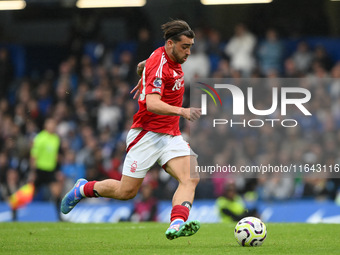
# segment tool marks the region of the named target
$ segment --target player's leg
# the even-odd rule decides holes
[[[135,178],[123,175],[121,181],[110,179],[99,181],[88,181],[84,179],[79,179],[74,186],[64,197],[61,204],[61,211],[65,214],[69,213],[82,198],[89,197],[104,197],[116,199],[121,200],[127,200],[135,197],[143,181],[143,178]]]
[[[195,191],[197,185],[199,181],[199,176],[194,171],[195,167],[197,164],[196,156],[182,156],[180,157],[176,157],[168,161],[165,166],[166,171],[176,179],[178,180],[179,184],[177,189],[173,197],[172,203],[173,207],[171,213],[171,221],[170,226],[166,232],[166,237],[171,240],[183,236],[189,236],[195,234],[199,230],[200,226],[200,221],[187,221],[192,204],[194,199]]]
[[[139,189],[142,183],[144,178],[134,178],[129,176],[123,175],[121,181],[113,180],[114,179],[109,179],[94,183],[94,188],[93,188],[97,193],[98,195],[102,197],[106,197],[121,200],[128,200],[134,198],[138,192]]]
[[[199,182],[199,176],[194,170],[197,165],[197,161],[196,156],[182,156],[180,157],[176,157],[168,161],[165,166],[166,171],[178,181],[179,183],[178,187],[173,197],[172,202],[173,207],[177,205],[181,205],[185,201],[192,203],[194,199],[195,191],[196,187]]]
[[[127,200],[133,198],[137,193],[141,185],[145,175],[149,168],[154,164],[157,159],[157,148],[150,147],[150,141],[153,140],[149,133],[143,131],[140,129],[131,129],[127,136],[127,150],[128,152],[124,161],[123,174],[121,181],[110,179],[102,181],[88,181],[84,179],[79,179],[72,189],[66,194],[62,201],[61,207],[61,211],[65,214],[71,211],[76,204],[84,197],[99,197],[99,196],[122,200]]]

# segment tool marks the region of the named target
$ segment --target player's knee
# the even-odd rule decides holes
[[[182,183],[182,184],[190,186],[195,187],[197,186],[200,180],[199,177],[191,178],[193,177],[189,178],[188,178],[181,181]]]
[[[198,177],[194,177],[196,178],[191,178],[191,181],[194,187],[196,187],[198,184],[200,180],[200,178]]]
[[[129,200],[133,198],[137,195],[138,190],[132,189],[128,189],[130,190],[126,190],[121,193],[121,200]]]

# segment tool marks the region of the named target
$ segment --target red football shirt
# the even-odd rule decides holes
[[[161,100],[169,105],[181,107],[182,106],[184,90],[184,74],[181,65],[171,60],[166,53],[163,46],[154,51],[147,60],[142,74],[141,93],[138,101],[139,105],[139,109],[133,118],[133,123],[131,128],[141,128],[147,131],[151,131],[159,133],[164,133],[172,135],[180,135],[181,133],[179,129],[179,116],[160,115],[147,111],[146,104],[146,95],[149,94],[156,93],[161,95]]]

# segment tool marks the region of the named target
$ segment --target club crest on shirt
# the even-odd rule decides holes
[[[161,88],[162,84],[162,82],[161,78],[158,78],[158,77],[154,80],[153,85],[157,88]]]

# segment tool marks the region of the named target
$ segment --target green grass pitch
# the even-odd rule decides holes
[[[85,224],[63,223],[0,223],[0,254],[44,254],[92,254],[127,254],[131,255],[150,254],[196,254],[200,255],[209,254],[294,254],[340,254],[340,225],[330,224],[277,224],[271,223],[267,225],[268,236],[264,243],[261,247],[240,247],[234,238],[233,232],[235,224],[202,224],[201,228],[198,233],[190,237],[184,237],[170,241],[166,239],[164,233],[168,225],[161,223],[117,223]]]

